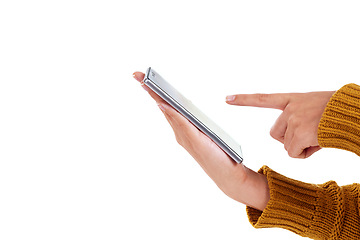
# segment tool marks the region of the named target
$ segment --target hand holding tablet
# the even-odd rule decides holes
[[[134,78],[141,82],[143,86],[157,103],[174,131],[177,142],[189,152],[191,156],[195,159],[208,175],[226,195],[237,201],[260,210],[264,209],[269,199],[269,191],[266,177],[247,168],[242,164],[237,163],[206,135],[196,127],[187,119],[147,86],[144,82],[145,74],[138,72],[134,72]],[[156,144],[156,138],[154,138],[154,143],[160,150],[167,147],[162,145]],[[173,156],[169,156],[170,161]]]

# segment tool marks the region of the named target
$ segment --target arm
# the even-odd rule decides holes
[[[158,104],[174,131],[176,139],[193,157],[224,193],[236,200],[247,205],[247,209],[250,222],[257,228],[270,227],[281,227],[292,231],[300,235],[320,239],[359,239],[358,233],[360,232],[358,210],[358,184],[341,187],[337,186],[335,182],[331,182],[321,185],[308,184],[287,178],[273,171],[267,167],[263,167],[257,174],[243,165],[234,163],[228,156],[209,139],[178,113],[147,88],[143,86]],[[134,77],[140,82],[143,78],[143,73],[135,73]]]
[[[270,135],[277,140],[284,144],[285,149],[291,157],[304,158],[311,156],[315,152],[326,147],[338,148],[351,151],[360,156],[360,87],[355,84],[347,84],[337,91],[301,93],[263,94],[240,94],[227,97],[227,103],[234,105],[245,106],[253,106],[279,109],[283,111],[270,131]]]
[[[263,212],[247,207],[248,216],[251,223],[255,228],[274,227],[280,227],[294,232],[302,236],[317,239],[360,239],[360,227],[359,204],[360,184],[354,184],[340,187],[333,181],[318,185],[305,183],[288,178],[279,174],[264,166],[259,172],[267,176],[270,192],[270,200],[266,208]],[[320,147],[333,147],[351,151],[360,155],[360,87],[354,84],[350,84],[344,86],[333,95],[327,105],[320,121],[317,133]]]
[[[250,223],[256,228],[269,228],[274,227],[287,229],[301,236],[316,239],[340,239],[345,240],[360,239],[359,193],[359,184],[356,184],[340,187],[333,181],[318,185],[305,183],[288,178],[265,166],[258,171],[265,175],[268,180],[270,192],[270,200],[265,210],[260,211],[247,206],[247,211]]]
[[[282,110],[282,112],[271,129],[270,134],[273,138],[283,143],[285,149],[291,157],[298,158],[307,158],[320,149],[317,137],[317,131],[320,120],[326,106],[334,92],[333,90],[328,92],[293,93],[269,94],[242,94],[230,96],[227,97],[227,103],[234,105],[245,106],[251,106],[277,109]]]
[[[336,92],[328,103],[320,122],[318,130],[318,142],[321,147],[326,147],[337,148],[354,152],[355,153],[360,156],[360,86],[353,84],[349,84],[344,86]]]

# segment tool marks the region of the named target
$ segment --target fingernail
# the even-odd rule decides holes
[[[165,112],[165,109],[163,105],[159,103],[158,102],[158,106],[162,112]]]
[[[235,100],[235,96],[234,95],[230,95],[226,97],[226,101],[229,102],[230,102]]]

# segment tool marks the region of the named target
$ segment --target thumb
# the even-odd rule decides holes
[[[226,97],[226,101],[228,104],[242,106],[249,106],[266,108],[270,108],[284,110],[291,98],[291,93],[279,93],[277,94],[245,94],[231,95]]]

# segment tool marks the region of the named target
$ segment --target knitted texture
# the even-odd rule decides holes
[[[272,170],[265,165],[258,171],[267,177],[270,190],[270,200],[263,212],[247,206],[247,211],[250,223],[256,228],[270,228],[275,227],[287,229],[301,236],[316,239],[347,239],[360,239],[360,219],[358,210],[359,190],[359,185],[356,184],[340,187],[334,181],[330,181],[324,184],[309,184],[288,178]]]
[[[355,239],[360,239],[359,194],[360,184],[354,184],[341,187],[337,185],[335,181],[330,181],[324,184],[309,184],[288,178],[272,170],[265,165],[258,171],[267,177],[270,191],[270,199],[265,210],[260,211],[247,206],[247,211],[250,223],[256,228],[280,227],[291,231],[302,236],[314,239],[342,239],[346,240]],[[318,142],[321,147],[330,147],[348,150],[360,155],[360,87],[355,84],[348,84],[339,89],[332,97],[326,107],[319,124],[318,133]]]
[[[338,148],[354,152],[358,155],[360,155],[360,87],[355,84],[348,84],[337,91],[332,97],[327,105],[320,122],[318,130],[318,142],[321,147],[325,147]]]

